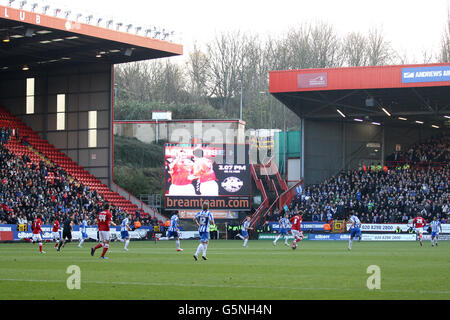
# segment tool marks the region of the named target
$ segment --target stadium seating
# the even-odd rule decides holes
[[[332,214],[332,219],[344,219],[352,209],[359,212],[362,223],[404,223],[419,213],[428,220],[435,216],[442,220],[447,218],[449,214],[449,198],[448,179],[450,175],[450,135],[439,135],[423,142],[414,144],[404,152],[398,152],[387,157],[385,165],[373,164],[362,165],[358,169],[342,172],[319,184],[304,186],[288,206],[291,214],[299,210],[304,211],[304,221],[327,221],[328,213]],[[277,219],[272,214],[272,207],[263,215],[267,219]]]
[[[70,178],[88,187],[92,190],[96,190],[105,200],[127,212],[134,215],[138,207],[117,193],[112,191],[91,174],[54,146],[42,138],[28,126],[14,116],[6,109],[0,107],[0,127],[13,128],[14,132],[18,131],[19,140],[13,134],[10,138],[8,142],[5,146],[8,150],[17,156],[27,155],[31,161],[28,165],[29,167],[33,162],[37,167],[40,161],[46,161],[55,165],[65,170]],[[53,181],[53,173],[49,173],[48,180]],[[141,217],[146,218],[146,213],[142,212]]]

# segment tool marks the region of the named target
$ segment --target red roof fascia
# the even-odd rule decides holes
[[[307,69],[276,71],[270,71],[269,76],[269,92],[273,93],[336,90],[372,89],[395,88],[422,87],[450,86],[450,81],[436,82],[410,83],[402,83],[402,69],[407,68],[445,66],[450,66],[450,64],[439,64],[394,65],[388,66],[358,67],[319,69]],[[326,75],[327,77],[326,86],[310,88],[300,88],[298,83],[300,74],[305,75],[309,74]]]

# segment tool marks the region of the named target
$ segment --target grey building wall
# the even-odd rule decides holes
[[[145,143],[153,143],[157,140],[163,140],[174,143],[190,143],[193,137],[201,138],[204,143],[245,143],[245,127],[244,123],[234,120],[201,120],[195,121],[185,120],[187,121],[180,120],[168,121],[164,120],[157,123],[154,121],[118,121],[114,122],[114,134],[120,136],[129,137],[133,137]]]
[[[47,140],[107,185],[111,182],[112,158],[111,150],[112,124],[112,88],[113,70],[110,64],[87,64],[76,66],[64,67],[33,72],[33,71],[0,74],[0,104],[9,110],[34,130],[43,138]],[[97,148],[88,148],[88,111],[97,111]],[[26,78],[35,78],[35,113],[31,115],[26,114]],[[64,130],[56,130],[57,94],[66,94],[66,113]]]

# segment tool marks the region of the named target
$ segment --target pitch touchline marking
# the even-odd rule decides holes
[[[114,285],[125,285],[148,286],[167,286],[167,285],[183,287],[210,287],[217,288],[215,287],[228,288],[243,288],[264,289],[273,288],[271,289],[294,290],[298,291],[307,290],[326,290],[333,291],[331,290],[357,291],[361,291],[365,289],[335,288],[307,288],[279,287],[253,286],[219,285],[197,284],[179,284],[157,283],[129,282],[113,282],[91,281],[83,281],[83,283],[93,284]],[[443,294],[450,294],[450,291],[446,291],[408,290],[387,290],[383,289],[378,292],[408,293],[414,293],[418,292],[420,293]],[[42,282],[64,283],[64,280],[45,280],[31,279],[0,279],[0,281],[9,281]]]

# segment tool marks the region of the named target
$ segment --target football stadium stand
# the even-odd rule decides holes
[[[434,215],[445,221],[449,213],[449,199],[448,178],[450,174],[449,160],[450,154],[450,135],[440,135],[412,145],[404,152],[398,152],[387,157],[386,166],[376,165],[362,165],[359,169],[344,171],[318,184],[306,186],[299,191],[288,207],[289,214],[293,214],[300,210],[304,212],[304,221],[322,221],[339,220],[345,219],[351,210],[359,212],[360,218],[363,223],[406,223],[418,213],[430,221]],[[273,221],[286,212],[282,210],[268,210],[265,215],[265,220]]]
[[[2,212],[0,221],[11,222],[22,214],[29,221],[33,219],[33,214],[41,213],[48,218],[55,214],[60,214],[71,208],[77,215],[85,213],[90,216],[95,213],[101,203],[106,201],[113,205],[113,212],[119,214],[126,212],[134,215],[138,207],[110,189],[68,157],[45,140],[41,139],[35,132],[5,109],[0,107],[1,156],[0,165],[2,173],[1,196]],[[144,211],[141,217],[146,221],[150,221],[148,215]]]

